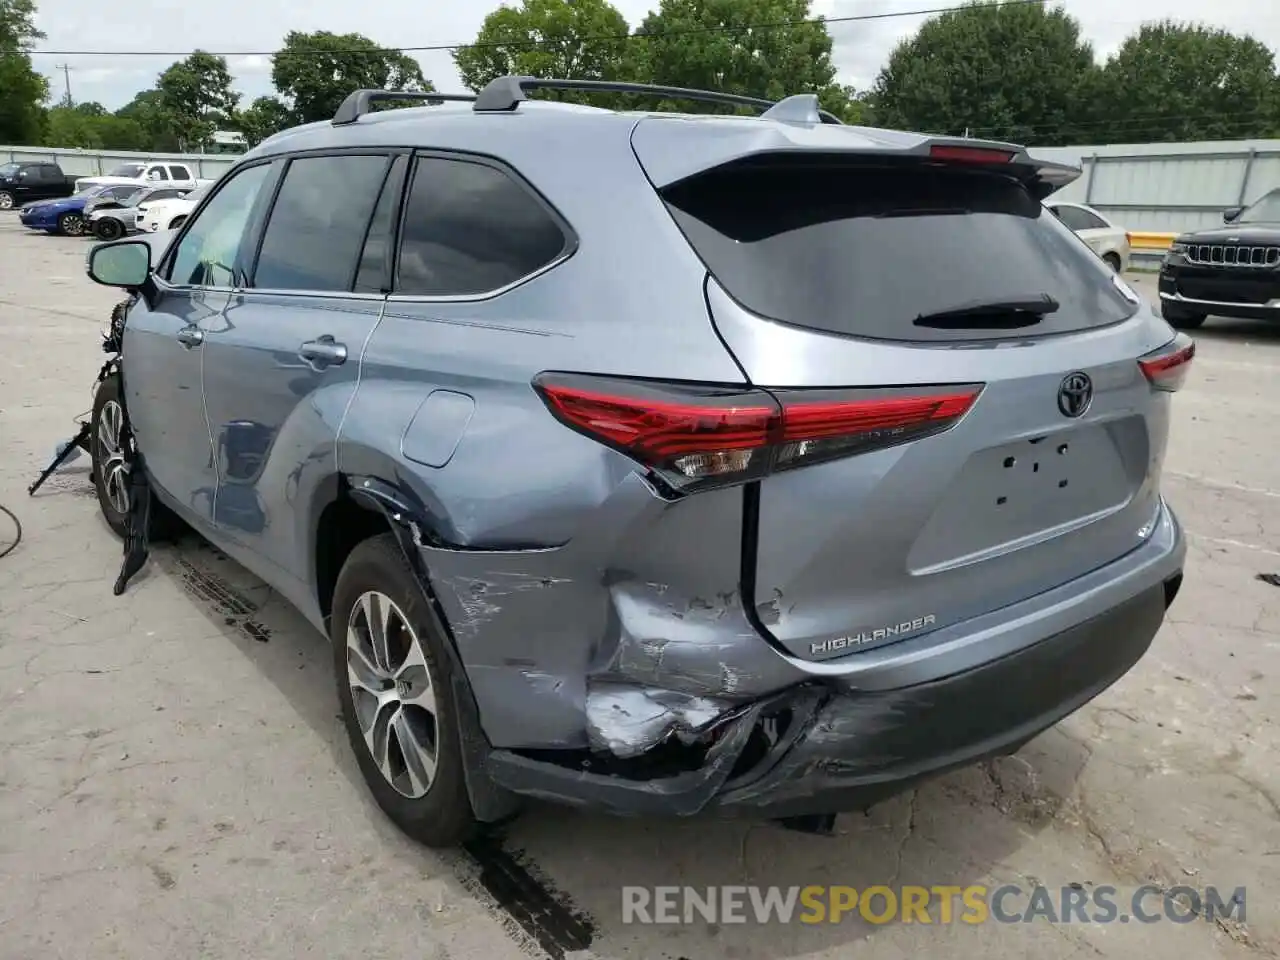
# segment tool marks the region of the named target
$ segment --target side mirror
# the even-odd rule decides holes
[[[1236,221],[1243,212],[1245,208],[1237,206],[1225,209],[1223,212],[1223,221],[1226,223],[1230,223]]]
[[[127,240],[119,242],[99,245],[90,250],[88,260],[88,274],[95,282],[108,286],[136,289],[145,284],[151,274],[151,247],[146,241]]]

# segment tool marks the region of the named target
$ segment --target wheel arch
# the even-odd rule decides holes
[[[331,614],[334,588],[343,565],[353,549],[366,539],[389,532],[394,533],[406,551],[412,553],[415,546],[442,544],[443,538],[431,519],[431,513],[414,493],[402,484],[374,475],[356,475],[338,472],[321,482],[313,495],[311,528],[312,584],[321,615],[326,621]],[[426,572],[414,566],[421,579]]]
[[[499,822],[520,809],[520,798],[496,784],[484,771],[492,746],[484,735],[478,705],[446,615],[434,595],[419,546],[435,542],[436,535],[420,500],[404,486],[372,475],[335,474],[321,486],[327,495],[315,497],[314,582],[322,617],[327,625],[332,615],[332,603],[338,575],[351,551],[366,539],[389,532],[394,535],[427,600],[427,606],[440,628],[451,664],[451,673],[456,703],[459,711],[461,746],[466,786],[476,818],[482,822]]]

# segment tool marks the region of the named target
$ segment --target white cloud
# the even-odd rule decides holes
[[[499,5],[491,0],[440,0],[427,4],[405,0],[382,0],[378,3],[352,4],[343,0],[314,0],[308,5],[222,0],[212,7],[183,0],[151,0],[143,5],[127,5],[106,12],[93,0],[40,0],[39,24],[48,36],[39,46],[47,50],[111,50],[112,56],[38,55],[36,66],[50,78],[55,99],[63,93],[63,62],[70,66],[72,92],[77,100],[97,100],[114,109],[129,101],[137,91],[150,87],[158,74],[177,56],[129,57],[125,50],[163,50],[175,53],[200,48],[219,52],[244,51],[249,55],[228,57],[238,88],[248,98],[271,92],[269,54],[289,31],[359,32],[382,44],[422,46],[466,42],[475,36],[486,14]],[[1237,32],[1250,34],[1280,50],[1280,5],[1251,0],[1126,0],[1063,0],[1067,10],[1081,21],[1084,32],[1102,58],[1143,22],[1163,18],[1200,21]],[[835,58],[841,81],[862,88],[869,86],[895,44],[918,29],[923,16],[831,24]],[[814,0],[813,12],[832,18],[948,6],[958,0]],[[460,84],[448,51],[415,53],[425,73],[441,90],[458,89]],[[656,0],[615,0],[615,4],[633,26],[656,4]]]

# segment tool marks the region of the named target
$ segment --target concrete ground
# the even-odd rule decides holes
[[[957,773],[861,815],[843,816],[835,838],[811,837],[760,823],[619,821],[538,807],[510,826],[504,839],[449,857],[421,849],[397,833],[367,798],[340,727],[325,642],[265,586],[209,548],[193,544],[162,550],[121,599],[110,594],[121,548],[102,522],[81,460],[29,499],[24,490],[91,402],[90,384],[100,361],[98,331],[118,296],[84,277],[85,241],[31,234],[7,218],[0,223],[0,499],[21,517],[24,539],[0,567],[0,958],[255,958],[333,957],[500,958],[573,955],[642,960],[845,957],[852,946],[866,960],[914,956],[999,957],[1275,956],[1280,944],[1280,762],[1280,589],[1256,578],[1280,570],[1280,327],[1215,319],[1198,335],[1199,353],[1189,385],[1178,397],[1164,487],[1192,538],[1185,587],[1151,652],[1125,680],[1013,758]],[[1247,921],[1138,924],[908,924],[623,926],[620,885],[810,884],[1115,885],[1123,893],[1143,883],[1247,888]],[[7,519],[0,515],[0,550],[11,537]]]

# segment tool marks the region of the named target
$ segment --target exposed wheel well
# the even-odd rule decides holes
[[[364,508],[344,492],[323,510],[318,520],[315,543],[315,576],[316,594],[322,616],[327,617],[331,615],[334,590],[338,576],[348,556],[358,544],[372,537],[390,532],[391,528],[385,517],[379,512]]]

